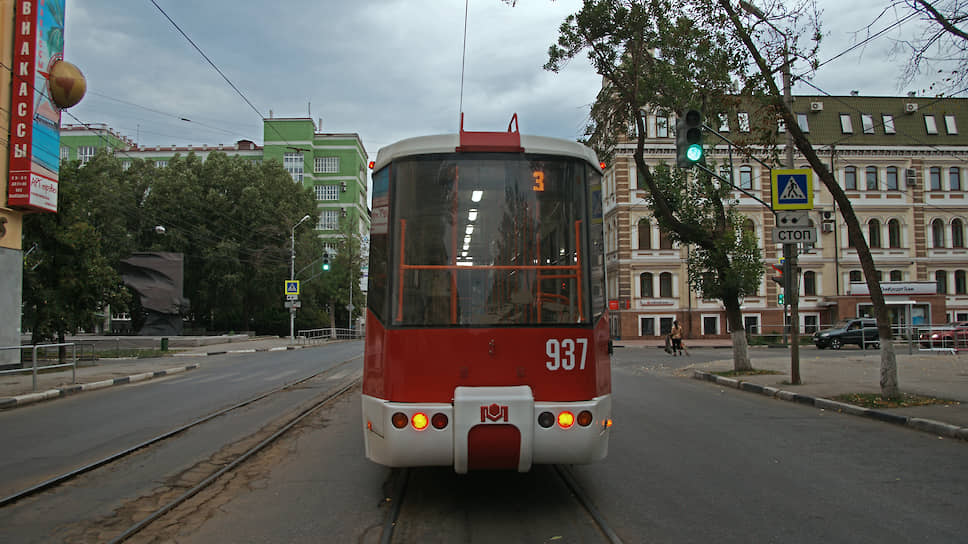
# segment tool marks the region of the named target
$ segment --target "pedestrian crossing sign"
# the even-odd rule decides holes
[[[285,295],[299,295],[300,287],[300,280],[285,280]]]
[[[813,200],[812,173],[811,169],[776,169],[771,171],[771,180],[772,202],[774,210],[808,210],[814,207]]]

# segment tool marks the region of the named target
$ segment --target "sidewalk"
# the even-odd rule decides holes
[[[169,346],[170,356],[145,358],[112,358],[100,356],[96,362],[78,361],[76,373],[76,383],[72,383],[72,371],[69,367],[46,372],[37,372],[37,390],[33,391],[33,376],[31,372],[0,375],[0,409],[10,408],[81,392],[146,380],[196,369],[202,364],[206,356],[215,355],[299,349],[312,345],[298,339],[295,344],[291,344],[288,337],[259,337],[251,338],[245,335],[225,335],[201,337],[171,337]],[[84,337],[76,339],[79,343],[94,343],[99,353],[114,349],[119,341],[122,349],[137,347],[157,349],[160,345],[160,337]]]
[[[712,373],[733,370],[731,346],[728,340],[696,340],[686,340],[688,348],[724,348],[721,360],[693,365],[687,369],[693,377],[726,386],[762,394],[777,398],[910,426],[947,436],[958,437],[968,440],[968,353],[920,352],[909,354],[907,346],[897,345],[898,384],[902,393],[958,401],[954,403],[904,408],[865,410],[828,400],[843,394],[858,393],[880,394],[880,352],[853,350],[848,357],[827,357],[828,352],[819,350],[812,346],[801,346],[799,370],[802,385],[790,385],[791,362],[788,348],[749,347],[761,354],[767,349],[767,357],[754,359],[753,364],[756,370],[770,370],[778,373],[725,378]],[[665,357],[659,341],[629,340],[614,343],[629,348],[639,348]]]

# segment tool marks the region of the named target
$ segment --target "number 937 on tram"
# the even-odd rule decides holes
[[[609,332],[605,308],[601,166],[592,150],[573,141],[519,134],[515,115],[507,132],[474,132],[461,130],[458,134],[425,136],[402,140],[381,149],[372,167],[373,192],[362,407],[365,454],[371,461],[391,467],[452,466],[458,474],[473,470],[529,470],[534,464],[589,463],[606,457],[611,423],[611,394]]]

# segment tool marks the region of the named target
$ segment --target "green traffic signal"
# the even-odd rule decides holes
[[[676,151],[677,167],[682,168],[690,168],[696,163],[701,161],[704,156],[704,150],[702,144],[702,114],[697,110],[689,110],[677,119],[676,130]]]
[[[329,271],[330,269],[330,258],[328,253],[324,253],[322,257],[322,270],[325,271]]]

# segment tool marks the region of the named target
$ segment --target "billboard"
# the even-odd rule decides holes
[[[50,100],[49,75],[52,65],[63,58],[65,0],[17,0],[15,4],[14,48],[13,53],[9,158],[8,206],[25,210],[57,212],[60,109]]]

